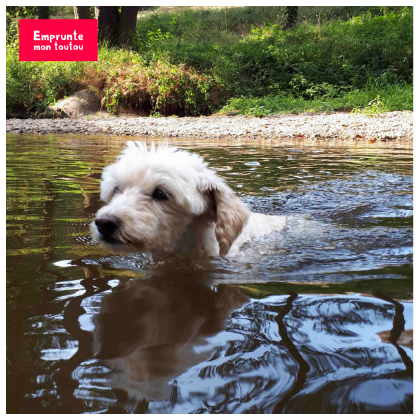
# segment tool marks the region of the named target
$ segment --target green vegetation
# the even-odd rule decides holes
[[[322,112],[340,109],[345,109],[372,114],[393,110],[412,110],[413,56],[413,7],[380,8],[376,7],[299,7],[298,27],[293,30],[281,31],[280,26],[283,7],[180,8],[168,10],[163,7],[139,14],[136,33],[131,38],[130,49],[118,49],[101,45],[98,63],[81,63],[19,62],[17,31],[12,19],[7,31],[7,113],[41,113],[48,104],[85,87],[93,88],[103,99],[109,112],[117,113],[122,106],[149,112],[153,115],[198,115],[232,111],[252,115],[266,115],[274,113],[311,111]]]
[[[325,94],[316,98],[307,100],[300,96],[296,97],[291,94],[286,94],[275,96],[268,96],[261,98],[235,98],[229,99],[227,105],[224,106],[221,111],[228,114],[233,113],[256,116],[264,116],[272,114],[309,112],[327,112],[335,110],[350,110],[355,113],[361,113],[369,115],[373,115],[385,112],[403,110],[413,110],[413,86],[404,81],[399,82],[395,77],[390,82],[383,78],[371,79],[363,89],[356,88],[346,93],[340,94],[336,96]]]
[[[38,6],[6,6],[6,22],[9,26],[13,19],[32,18],[37,17],[38,11]],[[57,18],[61,19],[74,17],[73,6],[49,6],[50,14],[51,19]]]

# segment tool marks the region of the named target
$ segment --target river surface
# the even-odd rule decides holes
[[[127,137],[53,135],[49,136],[7,135],[7,362],[7,413],[411,413],[413,409],[413,143],[396,142],[238,141],[171,140],[178,146],[201,154],[254,212],[291,216],[284,231],[244,244],[235,258],[190,263],[176,260],[156,263],[143,255],[115,255],[91,243],[88,226],[100,206],[99,183],[103,167],[112,162],[127,141]]]

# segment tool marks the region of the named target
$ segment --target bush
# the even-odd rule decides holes
[[[102,57],[101,64],[95,67],[91,66],[85,69],[85,75],[82,81],[83,85],[93,87],[103,95],[105,105],[109,112],[117,114],[121,108],[129,108],[139,111],[157,113],[164,116],[173,115],[197,115],[208,114],[214,111],[219,100],[219,92],[220,88],[211,76],[199,73],[194,69],[183,64],[173,65],[159,60],[155,60],[146,65],[141,62],[141,58],[136,54],[132,53],[122,54],[113,54],[108,50],[104,50],[101,55]],[[111,54],[112,60],[106,59]]]
[[[364,87],[369,79],[381,77],[384,73],[397,75],[408,82],[412,82],[413,42],[412,44],[413,20],[412,8],[401,8],[398,13],[392,12],[376,17],[370,10],[362,16],[354,17],[347,21],[337,20],[327,22],[323,25],[300,24],[294,31],[281,31],[278,24],[273,19],[257,24],[266,8],[253,7],[249,8],[221,9],[204,12],[189,9],[172,17],[167,14],[159,15],[155,13],[139,21],[137,31],[132,43],[132,48],[140,53],[146,62],[156,58],[164,59],[174,64],[184,63],[202,72],[210,73],[235,96],[243,95],[260,97],[268,94],[275,95],[287,92],[310,99],[333,90],[339,94],[351,89]],[[247,33],[244,26],[250,14],[252,19]],[[280,8],[270,8],[278,11],[278,17]],[[238,27],[245,33],[238,33]]]

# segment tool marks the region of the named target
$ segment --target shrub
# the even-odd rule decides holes
[[[108,111],[117,114],[121,108],[129,108],[139,111],[158,113],[164,116],[173,115],[197,115],[208,114],[219,108],[220,94],[220,87],[211,75],[201,74],[194,69],[183,64],[175,65],[159,60],[152,61],[146,65],[136,53],[105,48],[100,51],[100,59],[96,65],[87,66],[84,71],[84,75],[80,83],[84,86],[93,88],[103,96],[104,102]]]

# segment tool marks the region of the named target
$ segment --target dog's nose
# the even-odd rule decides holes
[[[105,215],[95,219],[95,223],[98,229],[99,233],[100,233],[105,236],[110,236],[117,230],[121,223],[120,219],[114,216]]]

